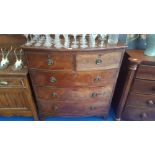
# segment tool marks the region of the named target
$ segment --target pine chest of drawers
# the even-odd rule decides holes
[[[107,117],[116,82],[122,60],[125,50],[125,46],[119,46],[114,47],[108,46],[104,48],[99,48],[73,49],[69,49],[61,48],[63,49],[36,47],[30,47],[22,46],[25,53],[32,83],[41,119],[48,116],[100,116]]]
[[[126,81],[123,90],[122,96],[117,110],[116,119],[119,120],[133,120],[137,121],[144,120],[155,120],[155,57],[152,57],[144,56],[144,52],[140,50],[133,50],[128,52],[129,58],[128,70],[126,78]]]

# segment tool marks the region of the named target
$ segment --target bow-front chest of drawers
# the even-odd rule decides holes
[[[133,120],[137,121],[144,120],[155,120],[155,57],[151,57],[145,56],[143,51],[139,50],[132,50],[128,52],[129,57],[128,60],[128,71],[126,75],[126,80],[123,90],[122,96],[119,103],[117,110],[116,117],[117,120]]]
[[[107,45],[105,48],[92,48],[80,49],[82,48],[74,49],[69,49],[61,48],[63,49],[36,47],[30,47],[22,46],[25,53],[29,70],[30,76],[35,94],[36,99],[41,119],[48,116],[100,116],[107,117],[116,82],[122,60],[125,50],[124,46],[119,46],[112,47]]]

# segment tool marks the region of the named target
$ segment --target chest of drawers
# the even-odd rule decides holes
[[[87,48],[67,49],[63,48],[59,49],[54,48],[34,47],[30,47],[22,46],[25,53],[28,67],[39,111],[40,117],[42,119],[48,116],[101,116],[106,117],[108,113],[116,82],[122,60],[125,50],[125,46],[119,45],[114,47],[108,46],[104,48]]]
[[[144,56],[144,55],[143,51],[138,50],[128,51],[129,58],[128,71],[125,84],[123,90],[122,96],[117,110],[116,118],[119,120],[133,120],[137,121],[142,120],[155,120],[155,59],[154,57],[150,57]]]

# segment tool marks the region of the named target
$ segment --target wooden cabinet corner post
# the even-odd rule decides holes
[[[121,115],[127,99],[129,91],[130,91],[131,85],[132,83],[136,72],[139,64],[140,64],[140,61],[137,59],[135,59],[129,58],[128,61],[129,62],[127,75],[126,78],[125,84],[123,88],[123,92],[121,96],[121,98],[119,102],[118,107],[116,111],[116,115],[115,119],[116,121],[120,121],[121,119]]]

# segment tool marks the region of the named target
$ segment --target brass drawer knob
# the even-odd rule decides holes
[[[56,78],[54,77],[50,77],[50,81],[51,83],[55,83],[56,82]]]
[[[52,65],[54,63],[52,59],[50,58],[48,58],[48,65]]]
[[[93,92],[91,96],[93,97],[97,97],[99,95],[95,92]]]
[[[91,107],[90,105],[90,110],[95,110],[96,108],[96,106],[92,105]]]
[[[150,100],[146,102],[148,103],[146,104],[150,105],[154,105],[154,102],[151,100]]]
[[[141,118],[144,119],[148,118],[147,112],[146,114],[145,112],[141,114]]]
[[[7,86],[8,84],[8,82],[6,81],[0,80],[0,86]]]
[[[103,62],[102,61],[101,59],[97,59],[96,62],[97,65],[99,65]]]
[[[155,91],[155,86],[153,86],[152,89],[152,91]]]
[[[57,93],[54,92],[50,95],[53,97],[57,97]]]
[[[57,105],[54,105],[53,108],[54,111],[57,111],[59,109]]]
[[[102,79],[100,78],[102,77],[98,76],[94,78],[94,82],[100,81]]]

